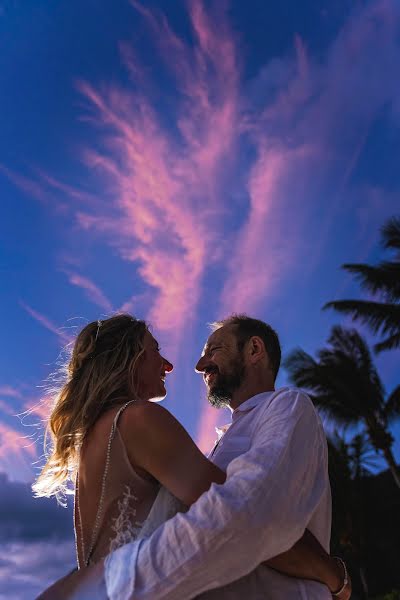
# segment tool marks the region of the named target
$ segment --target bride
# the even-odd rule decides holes
[[[184,511],[215,483],[224,484],[226,474],[204,456],[185,430],[169,412],[153,401],[166,397],[165,378],[173,369],[172,364],[160,354],[160,347],[144,322],[123,313],[110,318],[88,324],[77,337],[67,371],[67,381],[57,395],[48,426],[52,440],[52,447],[47,461],[33,488],[36,496],[61,496],[67,491],[69,482],[73,480],[75,488],[74,522],[78,570],[59,581],[41,596],[44,600],[85,597],[81,584],[90,582],[91,590],[87,597],[107,598],[104,580],[104,558],[120,546],[150,534],[162,523],[180,511]],[[336,561],[327,555],[312,534],[306,531],[303,537],[288,551],[270,560],[265,564],[288,575],[321,581],[332,590],[340,586],[341,570]]]

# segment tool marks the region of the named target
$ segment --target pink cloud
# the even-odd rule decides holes
[[[35,443],[29,436],[23,435],[18,431],[0,421],[0,470],[9,474],[10,478],[14,479],[31,480],[33,473],[32,462],[37,459],[37,455]]]
[[[399,11],[393,2],[381,1],[354,12],[328,50],[324,63],[318,64],[310,59],[300,38],[295,38],[296,58],[278,62],[276,58],[263,68],[258,79],[249,88],[255,99],[263,98],[263,109],[252,116],[248,126],[249,135],[257,152],[257,159],[250,169],[247,180],[249,210],[235,241],[221,298],[220,314],[233,311],[257,312],[277,295],[292,269],[305,260],[308,272],[319,261],[336,213],[341,204],[349,178],[357,163],[373,119],[396,97],[393,57],[398,53],[394,24],[400,21]],[[331,197],[319,226],[320,232],[311,257],[306,259],[305,252],[310,250],[310,241],[307,236],[307,220],[319,211],[320,195],[327,184],[331,187]]]
[[[16,411],[6,402],[2,400],[0,400],[0,409],[3,413],[8,415],[11,416],[15,416]]]
[[[29,314],[37,321],[47,329],[53,333],[64,343],[68,343],[71,341],[71,337],[69,336],[59,328],[47,317],[35,310],[30,307],[29,305],[22,301],[20,301],[20,304],[25,311]]]
[[[73,285],[83,289],[87,296],[90,301],[104,310],[108,313],[112,313],[113,309],[112,304],[99,287],[92,281],[88,278],[83,276],[76,273],[65,271],[68,277],[69,282]]]
[[[39,183],[33,179],[25,176],[10,169],[4,165],[0,164],[0,170],[14,185],[20,189],[26,194],[46,204],[48,203],[49,199],[48,193],[45,188]]]
[[[22,399],[22,393],[16,388],[12,386],[8,385],[0,385],[0,396],[4,396],[6,397],[18,399]]]
[[[94,195],[77,187],[65,183],[46,173],[41,169],[36,168],[35,171],[42,185],[44,185],[47,190],[56,190],[66,196],[67,196],[73,200],[78,201],[87,205],[93,205],[98,202],[98,198]]]
[[[330,231],[347,192],[346,187],[359,159],[373,121],[399,95],[394,56],[398,56],[399,48],[395,33],[400,22],[400,12],[396,3],[384,0],[356,10],[346,23],[320,63],[311,60],[301,39],[296,36],[294,57],[271,60],[249,86],[245,106],[253,109],[245,124],[245,131],[257,156],[246,175],[248,201],[241,226],[232,243],[227,261],[227,276],[223,282],[217,316],[222,317],[232,312],[247,312],[259,317],[266,313],[283,291],[291,273],[300,281],[298,271],[302,272],[303,282],[319,263],[330,238]],[[318,224],[318,237],[310,240],[309,231],[315,231],[315,217],[320,211],[321,200],[328,192],[329,198]],[[206,428],[213,428],[218,415],[208,412]],[[207,433],[200,427],[200,439]]]
[[[205,399],[205,407],[202,409],[198,425],[196,437],[196,443],[203,453],[208,454],[212,449],[218,437],[217,433],[215,429],[217,424],[221,419],[221,415],[219,411],[207,404]],[[229,417],[225,415],[226,422],[229,422]]]
[[[182,138],[179,144],[172,132],[160,125],[157,114],[147,99],[139,93],[129,94],[114,86],[98,91],[84,81],[78,86],[94,108],[97,122],[112,132],[104,152],[86,151],[86,159],[91,168],[102,173],[108,189],[114,192],[114,210],[103,215],[80,212],[77,216],[80,226],[110,235],[110,243],[117,243],[122,257],[138,263],[138,271],[142,278],[154,291],[154,299],[147,316],[156,328],[178,338],[186,323],[194,318],[206,265],[211,258],[206,248],[213,246],[218,233],[217,220],[223,212],[223,204],[217,197],[223,160],[230,161],[237,132],[238,72],[235,47],[227,25],[216,26],[200,5],[192,7],[191,18],[198,45],[194,50],[176,36],[162,15],[151,12],[140,4],[133,3],[149,24],[161,49],[171,51],[162,53],[181,90],[182,98],[176,121]]]

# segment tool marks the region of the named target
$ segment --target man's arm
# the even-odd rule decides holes
[[[258,425],[251,449],[233,461],[228,467],[226,484],[222,485],[213,484],[209,491],[202,495],[186,514],[179,514],[162,526],[148,539],[120,548],[106,560],[106,580],[110,597],[144,599],[192,598],[205,590],[223,586],[251,572],[262,562],[287,550],[301,537],[328,484],[327,479],[325,438],[311,402],[302,392],[290,391],[279,395],[272,401]]]

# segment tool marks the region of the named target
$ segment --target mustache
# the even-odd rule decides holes
[[[205,376],[213,373],[219,373],[219,369],[216,367],[206,367],[203,372],[203,373]]]

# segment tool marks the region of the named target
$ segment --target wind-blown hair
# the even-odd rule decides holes
[[[215,322],[211,324],[211,329],[215,331],[223,326],[230,325],[235,325],[235,334],[237,338],[238,348],[240,352],[248,340],[253,336],[257,336],[261,338],[263,342],[270,361],[275,380],[280,367],[281,357],[281,349],[278,336],[274,329],[268,324],[260,320],[252,318],[244,314],[232,314],[232,315],[220,321]]]
[[[55,496],[60,500],[68,490],[68,483],[75,475],[78,465],[80,447],[86,434],[103,413],[112,406],[119,404],[137,397],[137,362],[143,351],[143,341],[147,326],[145,322],[126,314],[120,314],[98,322],[92,322],[85,326],[76,338],[69,361],[64,365],[65,377],[62,387],[53,394],[54,404],[46,429],[45,442],[46,463],[32,488],[36,496]]]

